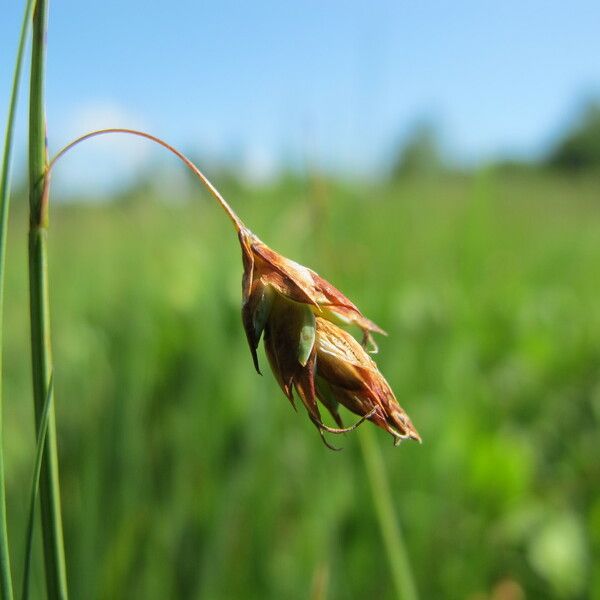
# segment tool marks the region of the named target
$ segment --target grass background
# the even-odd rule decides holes
[[[391,334],[380,341],[379,364],[423,437],[423,446],[407,443],[396,449],[384,432],[377,431],[421,597],[511,600],[521,598],[600,598],[600,463],[598,459],[600,410],[600,208],[597,179],[533,174],[521,176],[484,171],[472,176],[413,180],[367,187],[315,178],[309,181],[286,180],[258,190],[224,183],[224,194],[251,228],[269,245],[327,277]],[[394,593],[359,448],[360,431],[344,437],[342,453],[327,452],[304,413],[295,414],[271,377],[261,348],[265,377],[255,375],[240,321],[241,254],[231,227],[203,192],[190,200],[162,197],[141,188],[116,202],[55,204],[50,225],[50,257],[56,402],[69,581],[73,598],[394,598]],[[25,199],[16,202],[10,224],[6,303],[5,422],[9,531],[16,578],[19,574],[33,451],[26,261]],[[33,597],[44,597],[40,544],[37,540]]]

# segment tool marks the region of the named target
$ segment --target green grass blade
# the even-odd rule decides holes
[[[377,514],[397,596],[400,600],[418,600],[417,590],[411,570],[408,556],[399,523],[397,519],[383,459],[382,460],[381,452],[373,433],[367,426],[360,431],[360,444]]]
[[[30,572],[34,525],[35,521],[35,507],[37,500],[41,468],[45,441],[48,428],[48,424],[53,395],[53,376],[51,376],[44,406],[39,425],[31,489],[27,528],[26,533],[25,553],[23,573],[22,594],[22,600],[29,598],[29,576]]]
[[[29,127],[29,173],[30,195],[29,268],[32,374],[36,420],[38,431],[52,370],[49,293],[47,235],[47,198],[44,194],[44,183],[47,163],[46,130],[44,99],[45,54],[48,5],[46,0],[37,0],[33,16]],[[48,421],[40,479],[40,496],[47,596],[50,600],[64,600],[68,597],[61,511],[57,443],[54,413],[52,405],[49,410]]]
[[[8,222],[11,182],[11,173],[14,127],[25,45],[33,4],[33,0],[27,0],[19,37],[10,96],[0,180],[0,593],[2,600],[12,600],[13,596],[7,526],[5,482],[3,450],[4,443],[3,436],[2,373],[4,287]]]

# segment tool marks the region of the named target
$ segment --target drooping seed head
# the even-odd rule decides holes
[[[390,433],[396,442],[409,438],[421,441],[420,437],[405,412],[399,405],[390,387],[372,359],[358,342],[337,324],[354,324],[363,331],[363,344],[371,343],[374,347],[371,332],[386,333],[362,314],[356,306],[337,289],[313,271],[273,251],[248,230],[243,227],[239,232],[244,268],[242,318],[256,370],[260,373],[256,350],[264,332],[265,350],[274,375],[284,393],[295,408],[294,391],[301,400],[312,421],[321,432],[342,433],[348,431],[367,419]],[[349,428],[344,428],[338,409],[339,403],[362,418],[359,423]],[[331,414],[339,428],[328,427],[322,421],[317,400],[321,402]]]

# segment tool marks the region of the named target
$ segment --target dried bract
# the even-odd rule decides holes
[[[375,353],[378,349],[371,335],[373,331],[387,336],[385,331],[364,316],[354,304],[336,288],[312,270],[289,259],[272,250],[250,231],[242,226],[238,233],[241,246],[244,271],[242,286],[243,290],[243,321],[256,365],[256,350],[264,324],[264,315],[268,314],[273,292],[295,302],[308,305],[314,313],[342,325],[355,325],[362,330],[364,343],[370,345]]]

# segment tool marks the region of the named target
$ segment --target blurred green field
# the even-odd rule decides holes
[[[334,283],[391,334],[380,341],[379,364],[424,439],[423,446],[409,442],[396,449],[382,430],[377,432],[421,597],[514,600],[522,598],[600,598],[600,181],[535,176],[507,178],[489,171],[473,176],[368,187],[328,181],[284,182],[265,189],[224,188],[226,196],[254,231],[278,251],[313,268]],[[341,440],[344,452],[329,452],[304,414],[293,412],[271,376],[255,375],[240,320],[241,253],[228,222],[202,191],[191,202],[168,202],[140,193],[115,204],[57,204],[52,215],[50,249],[56,398],[68,567],[72,598],[333,599],[395,598],[359,446],[360,429]],[[5,415],[9,529],[16,575],[20,576],[28,490],[33,457],[32,403],[29,370],[25,205],[16,205],[10,229],[7,285]],[[42,563],[37,539],[34,597],[43,598]]]

